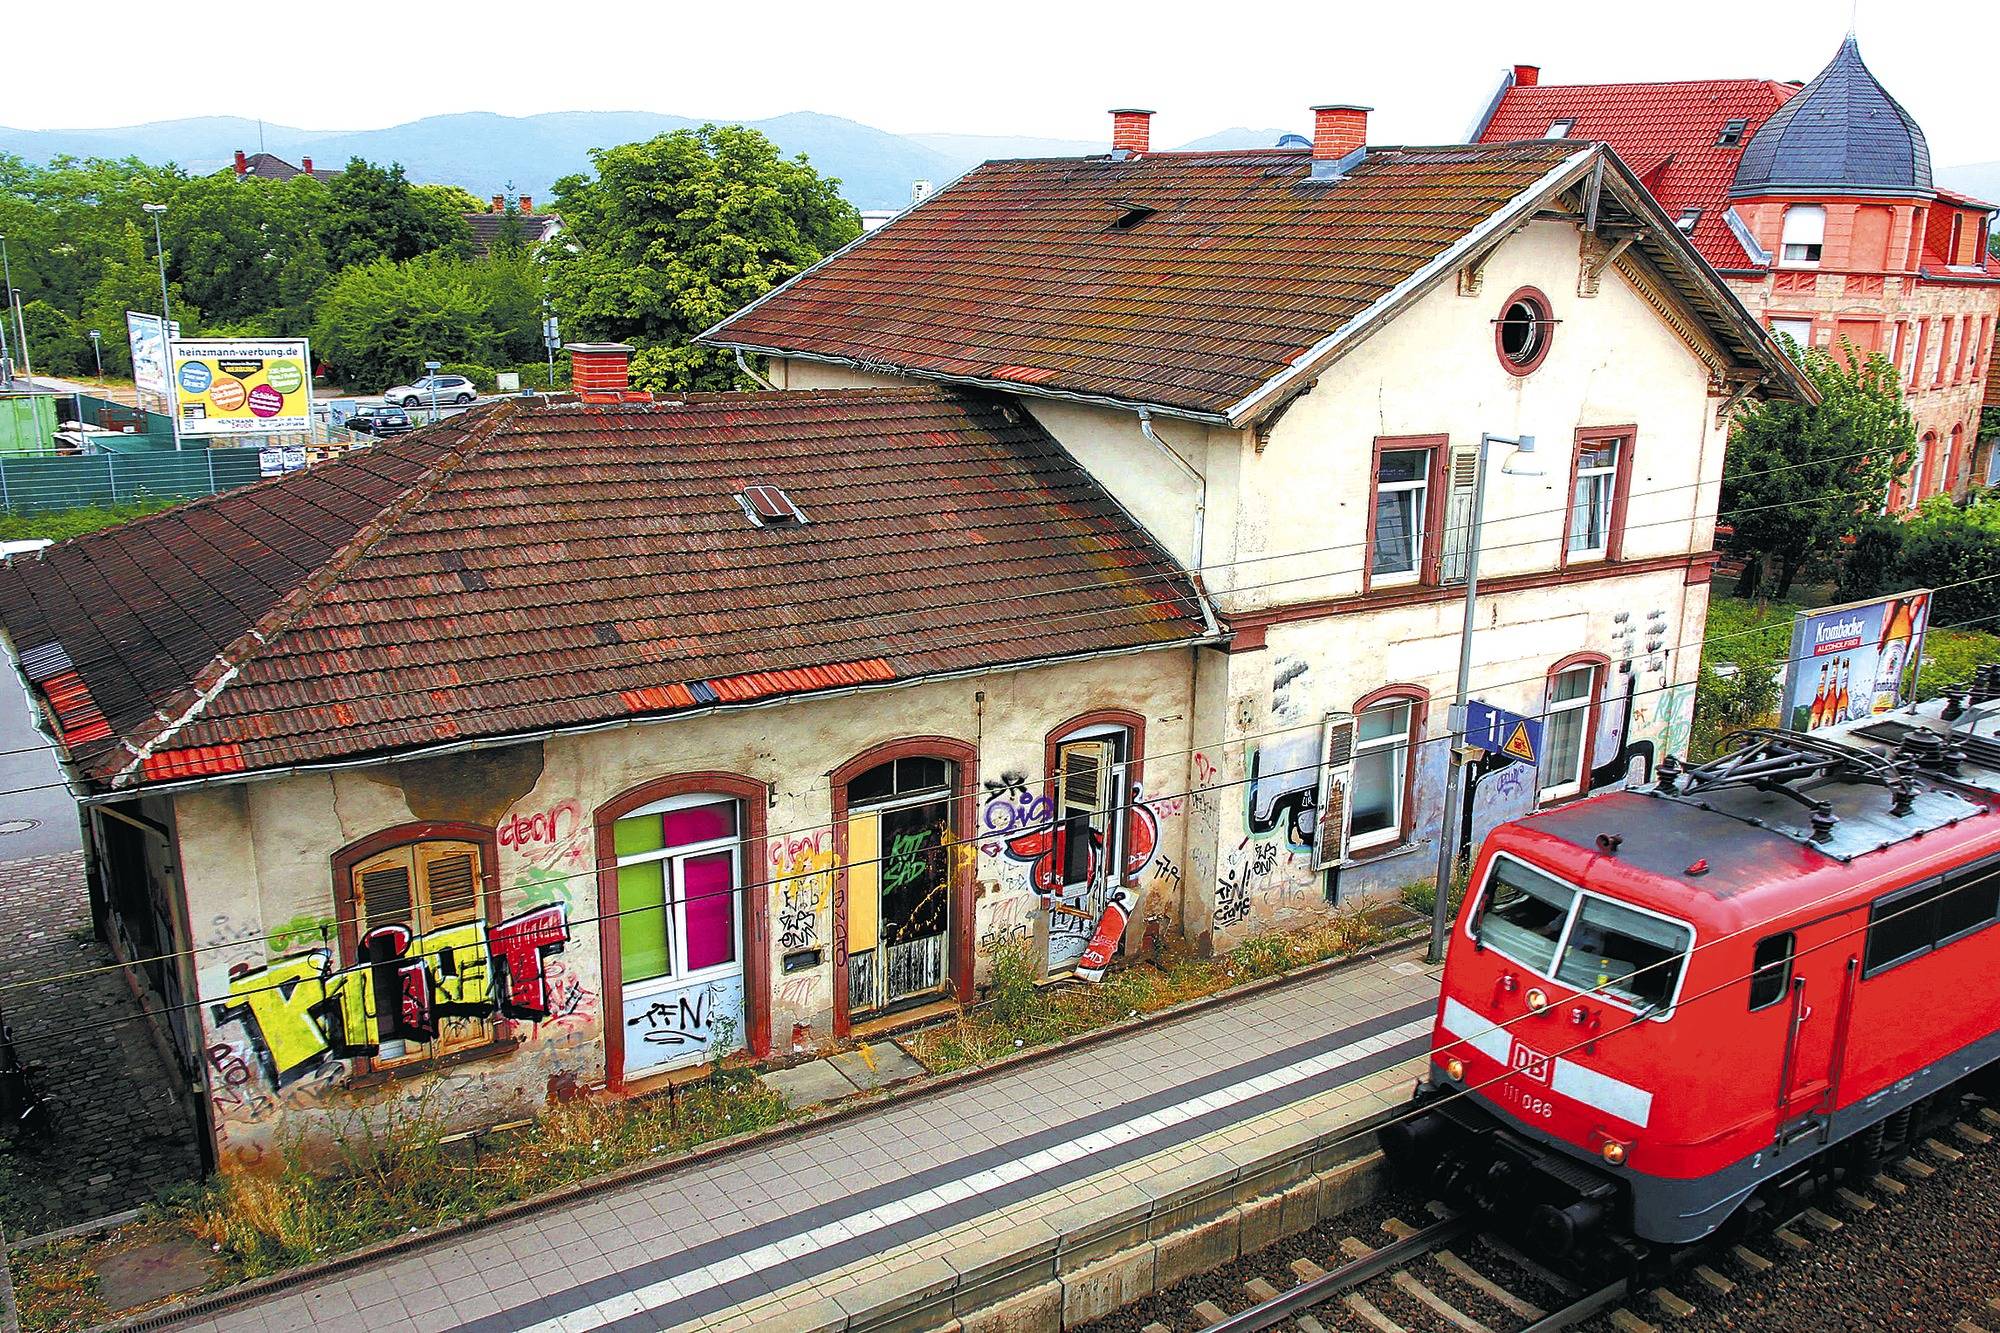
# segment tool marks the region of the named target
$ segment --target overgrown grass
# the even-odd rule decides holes
[[[1969,683],[1975,667],[1983,664],[2000,662],[2000,635],[1977,630],[1938,628],[1927,631],[1917,685],[1918,698],[1934,698],[1950,689]]]
[[[1352,954],[1383,938],[1383,929],[1360,913],[1342,913],[1310,926],[1252,937],[1224,955],[1206,960],[1175,951],[1154,962],[1139,962],[1094,984],[1037,986],[1038,963],[1027,943],[1011,940],[993,951],[990,985],[985,1000],[946,1023],[917,1034],[907,1045],[930,1070],[942,1072],[982,1065],[1027,1048],[1058,1041],[1125,1019],[1323,960]]]
[[[43,539],[59,541],[78,536],[162,510],[181,501],[161,498],[135,501],[115,506],[74,508],[29,515],[0,515],[0,541]]]
[[[355,1116],[336,1137],[334,1163],[308,1162],[288,1149],[276,1174],[218,1178],[159,1205],[140,1227],[156,1238],[178,1238],[215,1254],[217,1287],[307,1264],[414,1231],[460,1221],[654,1157],[680,1154],[713,1140],[779,1125],[793,1115],[782,1098],[745,1070],[731,1068],[649,1098],[611,1102],[583,1101],[554,1105],[516,1132],[488,1137],[481,1147],[446,1135],[436,1109],[421,1102],[374,1125]],[[131,1243],[131,1229],[100,1246],[70,1239],[19,1255],[12,1262],[24,1330],[85,1327],[113,1315],[99,1292],[92,1262]]]
[[[1802,607],[1801,603],[1763,599],[1747,600],[1728,595],[1725,584],[1717,584],[1710,599],[1701,660],[1707,664],[1779,663],[1787,656],[1795,616]]]

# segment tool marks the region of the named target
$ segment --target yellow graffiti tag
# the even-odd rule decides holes
[[[428,970],[434,986],[435,1001],[441,1009],[474,1008],[483,1011],[492,1007],[494,1000],[485,931],[481,923],[475,921],[431,931],[417,940],[412,957],[421,961]]]
[[[247,1006],[275,1070],[281,1076],[327,1053],[328,1043],[311,1010],[328,999],[324,975],[331,962],[326,950],[316,950],[235,976],[230,982],[230,1008]],[[349,995],[343,994],[343,1023],[348,1022],[347,1012],[353,1007]],[[342,987],[343,992],[365,992],[367,987]],[[362,1017],[372,1032],[372,1019],[363,1012]]]

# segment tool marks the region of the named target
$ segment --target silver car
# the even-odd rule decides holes
[[[382,396],[388,403],[408,408],[427,406],[434,402],[439,404],[466,405],[474,401],[477,391],[472,381],[463,375],[439,374],[416,379],[412,384],[394,386],[383,391]]]

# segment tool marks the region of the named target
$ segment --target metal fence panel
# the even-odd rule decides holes
[[[0,457],[0,507],[13,514],[29,514],[89,506],[105,507],[148,499],[186,499],[232,489],[260,480],[259,450],[244,448],[222,448],[97,454],[76,456]]]

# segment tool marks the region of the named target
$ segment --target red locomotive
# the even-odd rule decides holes
[[[1450,943],[1429,1071],[1411,1113],[1383,1131],[1384,1147],[1399,1167],[1454,1203],[1524,1220],[1541,1249],[1563,1254],[1591,1236],[1681,1245],[1894,1154],[1973,1084],[2000,1073],[2000,861],[2000,707],[1979,690],[1971,707],[1963,697],[1871,718],[1825,733],[1746,732],[1727,756],[1698,768],[1664,762],[1655,787],[1582,800],[1504,824],[1483,843]]]

